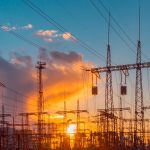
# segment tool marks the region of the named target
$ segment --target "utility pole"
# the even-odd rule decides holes
[[[42,124],[43,120],[43,115],[42,113],[44,109],[43,93],[43,89],[42,76],[42,70],[45,69],[46,63],[44,62],[39,61],[38,63],[37,61],[37,65],[36,67],[38,70],[38,150],[42,150],[42,140],[43,126],[43,122]]]

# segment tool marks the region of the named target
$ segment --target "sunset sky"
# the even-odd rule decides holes
[[[23,111],[21,110],[35,111],[36,108],[37,84],[35,64],[39,60],[45,61],[47,64],[46,68],[43,72],[43,77],[45,105],[45,110],[51,112],[63,109],[63,101],[66,100],[68,109],[76,109],[76,103],[79,98],[82,109],[88,109],[93,115],[97,108],[104,108],[105,81],[105,77],[103,74],[99,83],[99,93],[97,97],[91,96],[90,91],[91,77],[89,73],[85,73],[82,68],[85,67],[87,68],[99,66],[105,66],[108,24],[104,18],[108,19],[108,13],[105,8],[110,9],[111,15],[123,29],[130,38],[130,41],[111,18],[110,41],[112,56],[112,64],[124,64],[135,63],[136,59],[136,46],[138,38],[138,0],[90,0],[31,0],[32,3],[37,6],[46,14],[48,19],[45,19],[27,5],[31,1],[19,0],[1,0],[0,4],[0,81],[7,86],[29,97],[27,98],[17,94],[17,96],[12,92],[6,91],[8,97],[5,102],[10,110],[11,111]],[[141,0],[141,31],[142,53],[142,60],[146,62],[150,60],[150,37],[150,22],[149,18],[150,14],[150,0]],[[127,78],[128,94],[124,99],[124,106],[128,106],[134,108],[135,82],[135,71],[131,71],[128,80]],[[144,69],[143,74],[144,104],[150,106],[150,89],[148,79],[150,80],[150,76],[148,71]],[[120,80],[119,73],[113,73],[114,95],[114,102],[116,107],[118,107],[119,84]],[[29,41],[22,40],[16,37],[13,33],[21,35]],[[52,24],[50,20],[59,24],[59,28]],[[21,102],[14,103],[15,99],[22,99]],[[149,115],[149,110],[147,110],[145,115]],[[60,26],[66,31],[59,30]],[[97,51],[95,56],[92,52]],[[87,44],[89,48],[82,45]]]

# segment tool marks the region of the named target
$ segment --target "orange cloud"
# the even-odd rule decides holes
[[[43,81],[44,93],[45,111],[49,111],[54,110],[54,104],[56,109],[62,101],[63,104],[64,98],[64,93],[66,101],[72,101],[76,100],[83,95],[84,91],[83,80],[83,72],[82,67],[91,67],[91,64],[87,65],[84,61],[82,55],[72,51],[70,52],[66,52],[52,51],[50,52],[42,48],[39,53],[38,59],[43,60],[47,63],[46,68],[43,72]],[[24,94],[20,96],[18,93],[8,92],[7,90],[7,97],[16,97],[12,100],[8,99],[5,100],[6,104],[8,104],[12,107],[17,106],[16,113],[25,112],[37,112],[37,71],[35,65],[31,56],[27,56],[21,55],[15,52],[10,55],[10,61],[5,60],[0,56],[0,66],[1,70],[0,75],[1,79],[7,86],[19,91]],[[86,77],[84,80],[84,84],[89,84],[89,79],[88,81]],[[29,96],[27,97],[22,96],[24,95]],[[17,96],[18,101],[15,100]]]
[[[72,33],[66,32],[61,36],[66,40],[70,40],[70,39],[74,37],[70,34]]]
[[[78,98],[80,98],[80,102],[83,101],[83,97],[85,90],[83,84],[83,72],[82,67],[91,67],[92,63],[87,65],[84,61],[82,55],[72,51],[70,52],[48,51],[45,49],[40,49],[38,59],[46,61],[46,69],[43,70],[43,76],[44,98],[45,107],[44,111],[48,111],[49,113],[53,113],[63,108],[64,96],[67,103],[71,102],[74,110],[76,108],[76,102]],[[16,92],[11,91],[6,91],[6,96],[12,99],[7,98],[5,99],[6,109],[6,113],[10,112],[9,113],[17,115],[23,112],[37,112],[37,84],[38,86],[37,77],[37,71],[35,67],[35,63],[31,56],[26,56],[13,52],[10,56],[10,61],[4,60],[0,55],[0,66],[1,70],[0,75],[1,79],[7,86],[18,91],[23,94],[19,94]],[[90,85],[89,81],[86,77],[84,80],[84,84]],[[33,116],[33,120],[37,121],[37,116]],[[57,117],[56,116],[57,120],[62,120],[62,117]],[[71,109],[71,108],[68,104],[67,107]],[[11,108],[9,110],[8,106]]]
[[[74,36],[73,38],[73,35],[71,33],[67,32],[60,34],[62,33],[60,33],[56,30],[40,30],[36,32],[36,35],[44,39],[44,41],[49,42],[54,42],[52,41],[56,38],[60,38],[66,40],[76,40]]]
[[[45,110],[47,111],[52,110],[53,106],[59,104],[59,103],[64,101],[64,94],[65,96],[66,101],[75,100],[77,100],[77,97],[81,95],[83,95],[84,91],[83,80],[82,76],[83,74],[82,66],[89,67],[91,67],[91,63],[90,65],[88,65],[82,60],[82,56],[81,55],[74,52],[67,53],[59,52],[51,52],[51,64],[47,64],[47,68],[43,73],[44,92],[44,96]],[[84,84],[88,84],[89,86],[89,80],[85,79],[84,80]],[[33,109],[33,108],[34,107],[29,105],[28,107],[29,111]],[[38,94],[34,92],[33,94],[31,95],[35,97]],[[33,103],[32,99],[28,101]],[[34,102],[36,107],[37,103],[35,102]],[[54,58],[55,60],[55,61],[53,60]]]
[[[39,32],[38,30],[36,34],[39,36],[44,37],[50,37],[54,36],[57,32],[56,30],[39,30]]]

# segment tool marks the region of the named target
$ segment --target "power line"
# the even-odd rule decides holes
[[[120,94],[117,93],[113,91],[113,93],[116,97],[120,98]],[[125,103],[131,106],[131,109],[133,106],[132,104],[125,100]],[[103,78],[101,78],[101,80],[103,83],[106,84],[106,82],[103,80]],[[119,84],[116,82],[116,84]],[[117,85],[118,86],[118,85]],[[118,88],[118,87],[117,87]]]
[[[14,31],[6,31],[10,34],[11,34],[19,39],[24,41],[29,44],[37,48],[42,48],[40,45],[34,42],[19,34]],[[1,25],[0,24],[0,28],[3,32],[4,31],[1,27],[3,26]],[[3,85],[0,81],[0,86],[6,86],[4,85]],[[12,88],[11,90],[13,90]]]
[[[129,40],[131,44],[135,47],[137,47],[135,43],[132,39],[123,28],[113,16],[112,14],[110,15],[115,24],[116,24],[125,36],[128,40],[128,42]],[[107,7],[106,7],[102,1],[103,0],[98,0],[98,1],[107,13],[109,13],[109,11]],[[148,60],[150,59],[142,52],[143,56]]]
[[[119,24],[113,16],[111,14],[111,17],[113,20],[122,31],[130,42],[136,47],[136,46],[131,39],[124,30]],[[115,32],[126,45],[135,55],[136,53],[134,52],[136,51],[132,49],[128,44],[121,36],[119,32],[111,25],[112,28]],[[104,15],[101,11],[95,4],[92,0],[89,0],[93,7],[95,8],[105,21],[105,22],[109,22],[108,21]],[[101,4],[107,13],[109,13],[109,10],[105,7],[103,3],[101,3]],[[144,56],[148,59],[149,61],[148,57]],[[98,1],[101,2],[101,0]],[[143,53],[142,53],[143,55],[145,54]]]
[[[14,31],[7,31],[10,35],[11,34],[21,40],[37,48],[42,48],[39,44],[32,41],[28,39],[20,34],[19,34]],[[6,31],[4,30],[2,29],[2,25],[0,25],[0,29],[3,31]]]
[[[110,15],[111,17],[114,22],[120,29],[129,41],[136,47],[136,44],[134,42],[131,38],[121,26],[117,21],[112,15],[111,13]],[[98,0],[98,1],[105,10],[106,12],[110,12],[109,11],[101,0]]]
[[[115,29],[113,25],[112,24],[110,25],[113,30],[124,43],[135,55],[136,53],[135,52],[130,46],[127,42],[116,29]],[[108,22],[107,18],[106,18],[102,12],[95,4],[92,0],[89,0],[91,5],[95,8],[100,15],[105,21],[106,22]]]
[[[9,91],[13,92],[14,94],[19,95],[25,98],[32,99],[28,96],[23,94],[24,93],[18,92],[18,91],[13,89],[9,87],[5,84],[1,82],[0,83],[1,85],[0,86],[3,85],[2,87],[3,87]]]
[[[92,0],[89,0],[91,4],[97,11],[102,17],[105,21],[107,24],[108,22],[108,20],[107,19],[102,12],[95,4]],[[129,45],[122,37],[118,31],[111,25],[113,24],[110,24],[111,27],[119,37],[126,45],[130,50],[132,50],[133,53],[136,54],[135,52]],[[108,14],[109,12],[109,10],[107,9]],[[111,13],[110,16],[112,17]]]
[[[17,33],[13,31],[9,31],[9,33],[24,41],[32,45],[37,48],[42,48],[40,45],[32,41]]]
[[[29,0],[22,0],[25,4],[31,8],[32,10],[38,14],[44,19],[54,26],[62,32],[70,32],[60,24],[57,22],[52,18],[48,15],[40,8],[32,2]],[[78,37],[76,35],[72,34],[72,36],[70,38],[73,40],[77,41],[81,47],[85,48],[86,49],[91,53],[98,57],[99,58],[100,56],[103,60],[104,62],[105,60],[105,56],[102,54],[98,52],[96,52],[98,51],[87,44]]]

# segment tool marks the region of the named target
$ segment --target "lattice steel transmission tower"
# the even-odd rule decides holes
[[[39,61],[38,63],[37,61],[37,65],[36,67],[38,71],[37,73],[38,75],[38,105],[37,103],[38,107],[38,150],[42,150],[42,138],[43,134],[42,136],[43,132],[43,117],[44,105],[43,94],[43,90],[42,75],[42,70],[45,69],[46,63],[44,62]]]
[[[105,109],[107,113],[111,114],[113,113],[112,109],[113,111],[113,94],[112,79],[112,75],[111,70],[108,69],[106,72],[106,78],[105,93]],[[109,41],[110,33],[110,13],[109,11],[109,15],[108,30],[108,38],[107,51],[106,66],[107,67],[109,68],[111,65],[111,53]],[[107,118],[107,132],[111,131],[113,130],[112,123],[111,125],[108,117]]]
[[[115,126],[113,125],[115,125],[115,121],[113,117],[114,116],[113,107],[113,95],[112,78],[112,74],[111,70],[108,69],[106,72],[106,77],[105,94],[105,104],[106,120],[106,133],[107,131],[106,140],[106,145],[111,146],[111,145],[113,146],[115,141],[114,140],[114,134],[113,134]],[[111,67],[111,51],[109,42],[110,34],[110,11],[109,13],[108,30],[108,39],[107,50],[106,67]]]
[[[140,149],[145,149],[143,148],[144,144],[144,110],[143,99],[143,95],[142,78],[142,71],[140,65],[138,64],[141,64],[141,49],[140,32],[140,5],[139,7],[139,38],[138,42],[137,49],[136,64],[139,65],[139,67],[136,68],[136,79],[135,96],[135,118],[134,131],[135,129],[134,142],[135,146],[137,149],[140,145]]]
[[[114,113],[112,112],[113,106],[113,96],[112,81],[112,75],[111,70],[107,70],[106,75],[106,81],[105,96],[105,108],[108,113]],[[107,48],[107,62],[106,66],[109,67],[111,66],[111,57],[110,46],[108,43]]]

